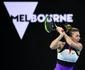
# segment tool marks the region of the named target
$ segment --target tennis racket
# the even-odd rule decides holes
[[[58,27],[56,23],[54,22],[53,18],[52,18],[49,16],[48,15],[45,19],[44,23],[44,27],[46,32],[51,33],[51,32],[56,30],[56,27]],[[66,33],[71,27],[71,25],[67,23],[66,22],[64,26],[66,30]],[[47,22],[48,19],[52,19],[52,22]],[[64,30],[61,31],[64,32]]]
[[[54,19],[49,16],[48,15],[45,19],[44,23],[44,27],[46,32],[51,33],[53,30],[54,32],[57,26],[54,22],[53,20]],[[52,22],[47,22],[48,19],[52,19]]]

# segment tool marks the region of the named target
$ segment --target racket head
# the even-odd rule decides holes
[[[54,24],[53,19],[48,16],[45,18],[44,25],[45,31],[49,33],[55,30],[55,22]],[[47,19],[52,19],[52,22],[47,22]]]

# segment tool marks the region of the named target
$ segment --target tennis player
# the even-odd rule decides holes
[[[56,31],[59,32],[59,36],[54,40],[51,42],[50,47],[52,50],[55,49],[56,49],[57,53],[57,62],[55,67],[54,70],[73,70],[74,67],[79,57],[81,51],[83,47],[81,43],[79,42],[80,38],[80,36],[79,29],[74,27],[71,27],[67,29],[67,31],[66,33],[62,27],[58,27],[57,26]],[[64,36],[65,42],[61,41],[61,40]]]

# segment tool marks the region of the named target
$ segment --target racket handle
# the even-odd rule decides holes
[[[57,27],[57,25],[55,24],[56,29]]]
[[[58,27],[55,23],[55,27],[57,28]],[[61,32],[64,32],[64,30],[61,30]]]

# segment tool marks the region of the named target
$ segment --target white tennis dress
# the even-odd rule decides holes
[[[73,48],[71,51],[71,53],[69,53],[69,45],[66,43],[62,50],[59,52],[58,51],[57,58],[58,59],[60,63],[64,63],[65,64],[64,62],[68,62],[70,65],[70,63],[74,63],[78,60],[79,56],[77,52],[76,53],[76,49]]]

